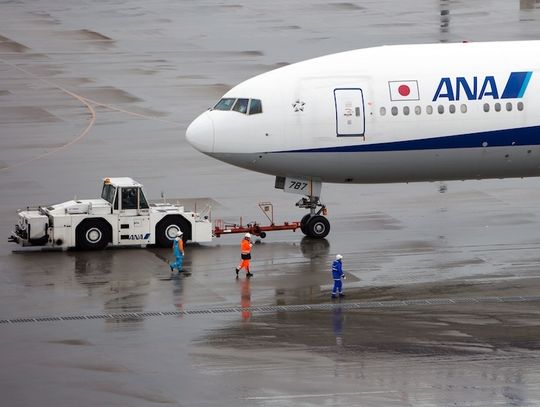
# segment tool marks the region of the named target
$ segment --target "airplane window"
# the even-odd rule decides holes
[[[455,105],[450,105],[449,107],[449,111],[451,114],[455,113],[456,110]]]
[[[490,107],[488,103],[485,103],[483,107],[484,112],[488,112],[490,111]]]
[[[500,112],[501,110],[501,104],[499,103],[495,103],[495,111]]]
[[[214,106],[214,110],[220,110],[227,111],[231,110],[232,106],[233,106],[236,99],[232,98],[223,98]]]
[[[517,108],[519,111],[523,111],[524,107],[523,102],[518,102],[517,107]]]
[[[512,111],[512,104],[511,102],[507,102],[506,105],[506,110],[508,111]]]
[[[242,113],[247,113],[248,107],[249,99],[237,99],[237,100],[233,107],[233,111],[236,111]]]
[[[433,112],[433,107],[431,105],[427,105],[429,106],[426,106],[426,113],[428,114],[432,114]]]
[[[415,111],[416,115],[420,115],[421,113],[421,107],[419,106],[415,106]]]
[[[386,114],[386,109],[385,107],[381,107],[380,110],[380,114],[381,116],[385,116]]]
[[[262,113],[262,105],[261,100],[255,99],[251,99],[249,110],[249,114],[251,115],[255,114]]]
[[[438,105],[438,112],[439,114],[443,114],[444,112],[444,106],[442,105]]]
[[[409,115],[410,111],[410,110],[408,106],[404,106],[403,109],[403,114],[405,115]]]
[[[392,106],[391,112],[393,116],[396,116],[398,113],[398,108],[394,106],[393,108]]]
[[[461,103],[460,110],[462,113],[466,113],[467,111],[467,106],[466,104],[462,104]]]

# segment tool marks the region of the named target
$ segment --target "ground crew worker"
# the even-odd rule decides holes
[[[344,295],[342,287],[342,279],[346,279],[344,273],[342,269],[342,260],[343,256],[337,253],[336,258],[333,262],[332,267],[332,272],[334,284],[332,292],[332,298],[336,298],[338,296],[343,297]]]
[[[182,238],[183,232],[179,230],[175,239],[173,243],[173,252],[176,260],[174,263],[170,263],[170,269],[173,274],[175,267],[179,273],[183,271],[182,267],[183,265],[184,247]]]
[[[246,270],[246,277],[250,277],[254,275],[250,271],[251,247],[252,249],[251,237],[250,233],[246,233],[241,243],[241,260],[240,264],[236,267],[235,271],[238,278],[239,271],[243,268],[247,269]]]

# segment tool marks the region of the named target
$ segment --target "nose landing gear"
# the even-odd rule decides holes
[[[309,196],[301,199],[296,203],[297,207],[309,209],[310,213],[305,215],[302,219],[300,225],[301,230],[306,236],[314,238],[324,238],[330,233],[330,223],[324,215],[326,214],[326,209],[325,205],[321,203],[319,197]]]

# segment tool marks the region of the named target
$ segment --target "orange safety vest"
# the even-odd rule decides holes
[[[252,245],[247,239],[243,239],[241,243],[241,254],[249,254],[251,250]]]
[[[179,247],[180,251],[182,254],[183,256],[184,252],[184,246],[183,239],[180,239],[179,242]]]

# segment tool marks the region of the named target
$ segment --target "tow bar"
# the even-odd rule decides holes
[[[254,222],[243,225],[241,216],[239,224],[226,223],[222,220],[216,220],[213,232],[214,236],[219,238],[221,235],[226,234],[249,233],[265,239],[267,232],[274,231],[292,230],[294,232],[301,227],[301,223],[296,221],[294,222],[286,222],[276,225],[273,218],[273,204],[270,202],[260,202],[258,205],[261,210],[270,222],[270,225],[264,226]]]

